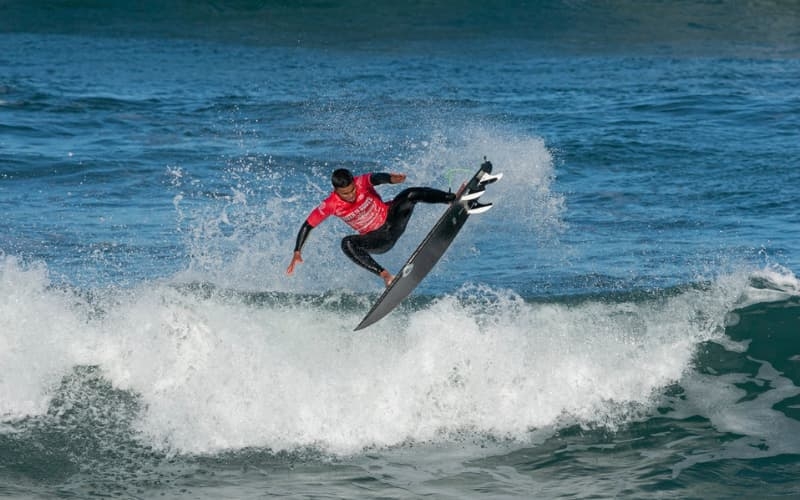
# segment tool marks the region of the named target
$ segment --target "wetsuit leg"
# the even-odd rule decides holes
[[[351,235],[342,239],[341,246],[344,253],[358,265],[379,276],[384,269],[371,257],[370,253],[374,253],[379,254],[384,253],[391,249],[396,241],[384,225],[377,230],[363,235]]]
[[[390,206],[387,216],[387,220],[384,226],[389,226],[389,229],[395,241],[404,233],[408,222],[413,212],[415,204],[419,202],[430,203],[449,203],[455,199],[455,194],[428,187],[414,187],[403,190],[395,197]]]
[[[373,232],[362,235],[353,235],[345,237],[342,241],[342,249],[345,254],[358,265],[379,276],[384,269],[369,255],[385,253],[390,250],[404,232],[408,222],[413,212],[414,205],[418,202],[433,203],[448,203],[455,199],[455,194],[431,188],[423,187],[416,187],[406,189],[400,192],[391,203],[385,224]]]

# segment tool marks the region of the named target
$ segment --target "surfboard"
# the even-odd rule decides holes
[[[485,204],[478,200],[484,193],[487,185],[500,179],[502,174],[492,174],[492,163],[485,159],[478,171],[466,182],[462,184],[456,194],[456,198],[446,210],[420,244],[408,259],[402,268],[355,329],[356,331],[368,327],[383,318],[398,306],[410,294],[432,269],[444,254],[463,226],[470,215],[484,212],[491,208],[491,203]]]

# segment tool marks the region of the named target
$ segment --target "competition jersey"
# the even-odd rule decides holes
[[[352,228],[361,234],[371,232],[383,225],[386,220],[389,205],[385,204],[372,185],[369,173],[355,177],[353,182],[356,186],[356,200],[350,203],[340,198],[334,191],[317,207],[311,213],[306,220],[314,228],[331,215],[339,217]]]

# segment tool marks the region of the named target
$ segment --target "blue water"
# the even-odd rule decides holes
[[[383,498],[687,498],[794,497],[800,494],[800,280],[800,195],[800,8],[793,2],[528,2],[499,7],[464,1],[383,6],[344,0],[295,6],[282,2],[0,2],[0,308],[0,498],[128,497],[219,498],[302,497]],[[381,290],[382,281],[349,263],[338,248],[347,226],[332,219],[313,231],[294,277],[285,276],[298,226],[328,191],[331,169],[404,172],[408,184],[456,189],[487,156],[505,177],[486,194],[495,208],[470,220],[446,256],[403,306],[367,331],[352,331]],[[399,245],[377,260],[396,271],[441,213],[441,207],[420,205]],[[387,199],[404,186],[381,186]]]

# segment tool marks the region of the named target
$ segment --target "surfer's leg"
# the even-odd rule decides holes
[[[393,247],[396,240],[391,238],[391,235],[386,231],[378,230],[362,235],[351,235],[342,239],[341,246],[344,253],[357,264],[371,272],[380,276],[385,269],[381,266],[371,257],[370,253],[385,253]]]
[[[394,199],[391,203],[386,223],[395,241],[402,235],[413,212],[415,204],[419,202],[430,203],[450,203],[455,199],[456,194],[428,187],[412,187],[401,191]]]
[[[396,210],[404,211],[413,209],[413,205],[419,202],[430,203],[450,203],[456,198],[456,194],[428,187],[412,187],[402,191],[396,196],[392,202],[391,209]]]

